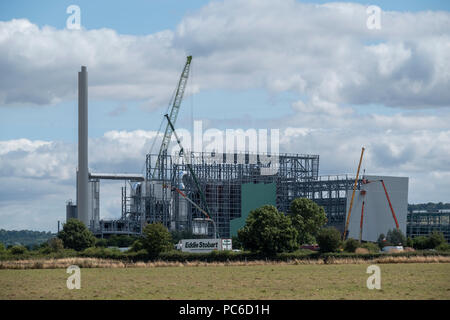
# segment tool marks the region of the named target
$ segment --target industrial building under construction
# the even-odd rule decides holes
[[[275,205],[281,212],[288,213],[291,200],[300,197],[309,198],[324,207],[328,220],[328,225],[336,227],[343,233],[347,219],[349,235],[355,238],[361,232],[363,240],[373,241],[378,235],[396,227],[406,233],[408,178],[396,177],[365,176],[356,178],[345,175],[319,176],[319,155],[292,154],[191,152],[184,151],[178,138],[174,127],[188,78],[191,58],[189,56],[177,86],[170,110],[166,116],[167,123],[159,153],[146,155],[146,165],[145,174],[93,173],[88,170],[88,121],[87,116],[88,98],[87,70],[84,66],[79,74],[79,126],[77,188],[77,203],[68,202],[67,207],[67,218],[75,217],[81,220],[98,236],[114,234],[140,234],[147,223],[161,222],[170,230],[189,231],[199,235],[218,236],[225,239],[236,234],[238,229],[244,226],[246,218],[251,210],[266,204]],[[127,182],[122,189],[122,204],[121,217],[115,220],[104,220],[100,218],[100,181],[104,179],[123,180]],[[180,145],[180,155],[172,155],[167,152],[170,141],[175,136]],[[353,205],[353,214],[347,218],[350,201]],[[380,188],[379,180],[383,183],[384,190]],[[364,210],[364,225],[362,220]],[[356,196],[352,193],[355,188]]]

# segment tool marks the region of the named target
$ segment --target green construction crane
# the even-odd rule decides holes
[[[189,75],[190,66],[192,58],[192,56],[188,56],[187,60],[180,78],[177,87],[169,117],[172,124],[175,124],[178,114],[183,96],[186,86]],[[171,140],[173,129],[169,124],[167,124],[158,156],[152,176],[152,179],[157,179],[156,175],[158,170],[161,168],[161,163],[163,160],[163,158],[167,153],[168,148]]]

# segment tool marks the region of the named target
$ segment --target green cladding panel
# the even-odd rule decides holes
[[[256,184],[252,183],[247,183],[241,185],[241,217],[234,219],[230,221],[230,236],[236,236],[238,230],[244,227],[247,218],[250,211],[258,208],[264,205],[272,205],[276,206],[276,183],[267,183],[269,184],[260,183]]]

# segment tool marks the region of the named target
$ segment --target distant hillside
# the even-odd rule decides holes
[[[30,247],[34,245],[38,245],[46,241],[54,236],[51,232],[39,231],[24,230],[18,231],[11,231],[0,229],[0,242],[4,244],[5,246],[12,245],[20,244],[25,246]]]
[[[446,209],[450,209],[450,203],[441,203],[443,202],[436,203],[428,202],[430,203],[414,204],[408,204],[408,210],[435,210]]]

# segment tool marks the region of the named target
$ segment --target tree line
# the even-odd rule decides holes
[[[361,243],[353,238],[342,241],[342,234],[335,227],[326,227],[327,219],[324,209],[311,200],[304,198],[297,198],[291,202],[288,215],[279,211],[273,205],[265,205],[250,212],[246,220],[244,227],[239,230],[237,236],[233,238],[233,247],[268,257],[282,253],[286,253],[298,251],[302,245],[318,244],[319,250],[323,253],[346,251],[346,252],[373,253],[379,252],[383,247],[401,245],[415,248],[419,250],[432,249],[445,251],[450,249],[442,233],[434,232],[426,237],[407,238],[397,229],[389,230],[386,235],[380,234],[377,243]],[[196,237],[190,232],[169,232],[167,228],[160,223],[149,224],[144,227],[142,236],[113,235],[107,239],[97,239],[82,222],[76,219],[69,219],[57,235],[42,243],[37,249],[44,254],[59,252],[63,250],[85,251],[86,254],[96,254],[103,251],[109,247],[129,247],[130,251],[152,259],[156,258],[162,253],[175,250],[174,246],[180,239]],[[15,245],[8,249],[10,254],[23,254],[28,249],[21,245]],[[5,246],[0,244],[0,253],[6,250]]]
[[[40,231],[22,230],[18,231],[14,230],[8,230],[0,229],[0,242],[6,247],[16,245],[22,245],[28,248],[28,249],[32,249],[33,246],[38,245],[47,241],[51,238],[56,236],[50,232]]]
[[[450,203],[445,203],[441,202],[437,203],[427,202],[429,203],[412,204],[408,204],[408,211],[415,210],[435,210],[450,209]]]

